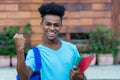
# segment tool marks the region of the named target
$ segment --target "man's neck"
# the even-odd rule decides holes
[[[58,39],[54,39],[56,40],[44,40],[42,41],[42,45],[43,45],[52,49],[55,50],[59,49],[61,46],[61,41]]]
[[[49,45],[55,45],[60,43],[60,40],[57,38],[51,40],[47,38],[44,36],[43,35],[42,42],[43,43]]]
[[[61,41],[57,38],[53,40],[45,39],[43,37],[42,44],[42,45],[46,46],[55,50],[59,49],[61,45]]]

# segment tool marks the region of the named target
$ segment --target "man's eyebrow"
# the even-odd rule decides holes
[[[45,22],[55,24],[60,24],[62,23],[58,22],[53,23],[45,20]]]

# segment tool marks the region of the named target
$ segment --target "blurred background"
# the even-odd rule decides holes
[[[42,35],[42,31],[40,27],[41,18],[37,8],[41,6],[41,4],[49,2],[54,2],[58,3],[62,5],[66,8],[65,16],[63,18],[63,26],[58,37],[63,40],[69,41],[70,42],[76,45],[79,51],[81,56],[94,55],[95,57],[90,66],[85,72],[85,74],[88,80],[120,80],[120,28],[120,0],[0,0],[0,80],[15,80],[15,77],[17,73],[16,70],[16,61],[17,63],[16,56],[15,47],[13,39],[13,35],[18,32],[19,33],[23,33],[27,41],[25,47],[25,53],[27,53],[27,51],[31,46],[35,46],[41,43]]]

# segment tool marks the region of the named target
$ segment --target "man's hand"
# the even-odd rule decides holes
[[[73,80],[86,80],[86,77],[82,74],[80,74],[80,72],[79,68],[75,67],[70,71],[70,79]]]
[[[24,39],[23,34],[15,34],[14,37],[13,36],[16,46],[16,50],[18,51],[22,51],[24,49],[25,43],[25,37]]]

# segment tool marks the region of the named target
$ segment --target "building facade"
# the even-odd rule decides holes
[[[64,39],[68,41],[71,41],[75,39],[86,39],[87,37],[87,35],[85,33],[90,30],[94,29],[100,24],[105,24],[107,27],[115,29],[118,33],[120,30],[120,23],[119,25],[120,19],[120,11],[119,6],[120,0],[0,0],[0,32],[2,32],[4,26],[17,25],[21,26],[29,22],[30,24],[31,22],[33,32],[34,32],[31,37],[31,41],[32,45],[36,45],[41,42],[42,35],[42,31],[40,25],[41,19],[40,15],[38,11],[38,6],[39,8],[41,4],[49,2],[56,2],[65,6],[66,10],[65,15],[63,21],[63,26],[59,38]],[[76,37],[79,36],[79,38]]]

